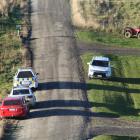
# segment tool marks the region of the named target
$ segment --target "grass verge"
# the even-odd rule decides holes
[[[88,96],[90,102],[91,102],[94,112],[98,112],[101,115],[105,117],[121,117],[127,119],[136,120],[140,120],[139,112],[140,110],[140,85],[139,87],[140,81],[140,72],[139,74],[140,69],[139,64],[140,66],[140,57],[127,56],[107,55],[111,60],[111,62],[113,66],[113,76],[111,79],[107,80],[95,79],[91,80],[87,80],[87,84]],[[93,54],[89,53],[84,55],[83,54],[82,58],[85,70],[87,72],[88,67],[87,62],[89,62],[93,56],[98,54]]]
[[[21,40],[17,34],[16,25],[21,24],[24,22],[22,16],[19,5],[20,4],[18,0],[17,3],[14,5],[13,12],[9,13],[9,16],[7,17],[1,17],[0,20],[0,61],[1,59],[0,64],[0,98],[2,98],[7,95],[10,90],[12,87],[12,85],[13,77],[18,67],[22,65],[23,63],[23,54],[22,56],[23,49],[22,45]]]
[[[104,32],[87,31],[86,30],[84,31],[80,31],[80,30],[76,32],[76,34],[79,40],[86,42],[93,43],[97,43],[109,46],[118,47],[123,47],[138,48],[140,47],[140,40],[136,38],[131,38],[127,39],[123,37],[123,35],[118,36],[118,35],[104,33]]]

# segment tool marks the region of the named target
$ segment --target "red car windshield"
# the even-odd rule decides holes
[[[8,100],[4,101],[4,104],[2,104],[6,106],[17,105],[21,105],[21,101],[19,100]]]

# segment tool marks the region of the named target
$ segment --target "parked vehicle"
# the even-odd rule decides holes
[[[0,116],[1,118],[12,117],[24,117],[22,118],[28,117],[29,113],[29,109],[28,105],[27,105],[24,97],[6,97],[2,102],[1,106],[0,107]]]
[[[23,85],[21,86],[26,86],[32,88],[37,88],[38,86],[38,75],[37,77],[38,73],[35,73],[32,68],[21,68],[19,69],[18,70],[14,77],[13,84],[14,87],[20,86]]]
[[[127,38],[136,37],[140,39],[140,27],[138,28],[126,27],[124,30],[124,34],[125,38]]]
[[[32,107],[34,107],[36,104],[36,98],[32,90],[28,87],[14,87],[14,89],[13,87],[9,96],[10,97],[15,97],[24,96],[26,101],[27,101],[28,105]]]
[[[88,72],[88,76],[90,80],[92,78],[95,77],[107,78],[111,77],[112,73],[111,70],[110,61],[108,57],[96,56],[97,57],[93,57],[91,61],[87,63],[89,65]]]

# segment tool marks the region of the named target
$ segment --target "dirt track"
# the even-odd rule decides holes
[[[83,54],[89,52],[101,53],[105,54],[109,54],[122,55],[129,55],[140,56],[140,48],[128,48],[116,47],[112,47],[95,43],[94,44],[90,43],[86,43],[81,41],[77,41],[77,44],[80,54]]]

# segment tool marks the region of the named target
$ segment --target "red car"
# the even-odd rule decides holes
[[[12,117],[22,117],[24,118],[28,116],[29,114],[29,109],[28,105],[27,105],[24,97],[6,97],[2,102],[2,103],[0,107],[0,116],[1,118]]]

